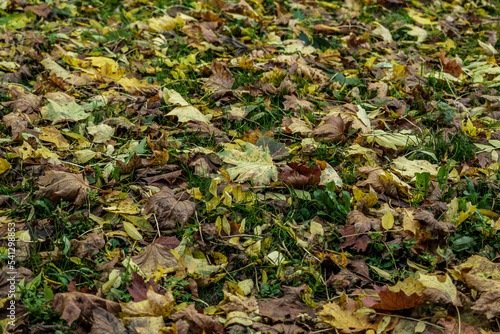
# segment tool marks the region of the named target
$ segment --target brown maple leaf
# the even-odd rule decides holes
[[[213,97],[217,99],[224,95],[224,94],[232,89],[233,84],[235,80],[232,75],[226,64],[219,62],[214,60],[211,65],[212,75],[206,82],[202,88],[209,90],[213,90]]]
[[[145,207],[145,214],[155,213],[158,224],[161,229],[172,229],[177,228],[177,224],[184,226],[190,217],[194,214],[196,207],[194,203],[188,200],[182,200],[174,195],[174,194],[168,187],[164,187],[162,190],[151,197]],[[156,223],[155,218],[150,221]]]
[[[66,293],[57,293],[54,297],[52,303],[53,310],[56,312],[62,312],[61,319],[65,320],[70,325],[81,316],[84,319],[91,319],[93,310],[99,307],[118,317],[120,309],[120,304],[89,294],[78,292],[70,292]]]
[[[45,196],[53,202],[61,200],[73,203],[77,206],[81,206],[88,201],[89,195],[91,188],[86,180],[84,179],[82,174],[74,174],[61,171],[57,171],[51,170],[39,179],[38,183],[42,186],[37,193],[37,197]]]
[[[347,140],[346,135],[347,131],[350,127],[352,123],[352,119],[345,122],[340,115],[332,116],[334,115],[323,118],[324,124],[315,129],[313,132],[314,137],[318,140],[322,140],[336,142],[344,142]]]
[[[445,51],[441,51],[439,54],[439,58],[443,66],[443,68],[444,72],[448,73],[458,78],[463,72],[462,68],[461,67],[457,62],[455,59],[450,59],[446,57],[446,55]]]
[[[363,252],[367,249],[370,238],[368,235],[364,234],[372,229],[376,231],[381,231],[381,223],[379,219],[367,217],[361,212],[355,210],[350,212],[347,217],[347,225],[340,229],[339,230],[343,237],[345,237],[345,241],[340,244],[340,248],[345,248],[351,246],[359,252]]]
[[[423,298],[416,293],[411,294],[410,296],[406,295],[404,291],[401,290],[397,292],[392,291],[386,286],[378,287],[380,286],[373,286],[378,295],[380,299],[380,301],[375,300],[369,297],[361,298],[366,307],[383,310],[392,311],[398,310],[409,309],[418,306],[424,302]]]
[[[285,100],[283,103],[285,111],[286,110],[292,110],[296,112],[300,112],[301,110],[305,110],[312,111],[314,105],[310,102],[306,100],[302,99],[300,99],[294,95],[286,95],[284,96]]]
[[[164,269],[170,268],[171,269],[175,267],[178,261],[168,248],[159,244],[154,243],[145,247],[144,251],[138,255],[132,257],[132,261],[140,268],[145,275],[150,275],[156,271],[160,267]]]

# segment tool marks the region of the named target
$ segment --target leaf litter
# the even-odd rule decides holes
[[[427,332],[431,333],[498,332],[500,290],[498,260],[500,220],[499,192],[500,79],[497,0],[463,3],[403,1],[188,1],[182,2],[102,1],[43,3],[32,1],[5,1],[0,7],[0,266],[0,326],[4,332],[179,333],[376,333]],[[8,272],[18,272],[16,293],[11,293]],[[9,323],[7,306],[16,301],[15,322]]]

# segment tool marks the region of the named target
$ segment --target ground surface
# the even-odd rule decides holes
[[[7,332],[152,333],[357,333],[484,333],[498,331],[500,309],[499,216],[500,84],[499,1],[280,1],[133,1],[101,0],[39,1],[9,0],[0,2],[0,216],[0,325]]]

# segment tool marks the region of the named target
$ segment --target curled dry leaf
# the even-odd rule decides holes
[[[303,163],[299,164],[299,163],[292,162],[287,164],[291,169],[283,172],[279,175],[279,179],[285,184],[289,185],[295,188],[302,188],[315,185],[319,183],[321,178],[321,169],[318,163],[312,168]]]
[[[37,193],[38,198],[42,196],[49,198],[53,202],[61,200],[67,201],[76,205],[74,206],[80,206],[87,202],[91,188],[88,183],[84,178],[82,174],[74,174],[66,172],[50,170],[39,179],[38,183],[43,186]]]
[[[1,104],[6,107],[10,108],[14,112],[31,113],[39,109],[42,103],[42,97],[33,94],[28,92],[25,92],[21,89],[17,87],[14,87],[9,91],[12,96],[12,101],[6,102],[2,102]]]
[[[119,316],[120,306],[118,303],[89,294],[78,292],[69,292],[67,293],[59,293],[54,296],[52,303],[54,311],[58,312],[62,312],[61,319],[63,319],[70,325],[81,316],[86,319],[91,319],[94,310],[98,307],[105,309],[108,312],[115,316]]]
[[[425,230],[433,234],[437,233],[438,234],[446,234],[456,229],[456,226],[449,222],[440,221],[436,220],[431,212],[419,209],[414,212],[413,218],[419,221]]]
[[[199,312],[195,309],[194,302],[187,307],[173,314],[170,319],[176,322],[177,328],[184,328],[190,332],[195,333],[224,333],[224,328],[215,316],[210,316]]]
[[[163,187],[161,191],[150,197],[145,207],[145,214],[155,213],[160,229],[173,229],[177,227],[177,225],[184,226],[188,220],[194,213],[196,209],[196,204],[188,200],[179,200],[168,187]],[[156,224],[155,217],[152,217],[152,223]]]
[[[232,75],[230,71],[224,63],[213,61],[211,67],[212,75],[205,84],[203,88],[208,89],[215,90],[215,92],[223,92],[231,90],[233,84],[235,80]]]

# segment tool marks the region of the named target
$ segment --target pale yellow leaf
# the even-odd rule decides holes
[[[389,230],[393,228],[394,224],[394,217],[390,210],[387,213],[386,212],[382,218],[382,226],[385,230]]]

